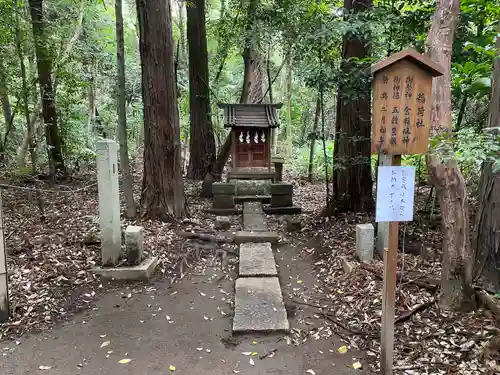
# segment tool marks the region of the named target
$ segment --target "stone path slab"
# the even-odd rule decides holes
[[[245,243],[240,245],[239,256],[239,276],[244,277],[273,276],[277,276],[276,264],[270,243]]]
[[[244,213],[243,218],[243,227],[244,231],[249,231],[264,232],[268,231],[268,228],[266,223],[264,214],[250,214]]]
[[[233,332],[238,332],[289,331],[289,323],[287,319],[287,314],[284,305],[279,282],[277,277],[267,277],[265,278],[240,278],[236,280],[235,295],[235,311],[233,321]]]
[[[239,231],[235,233],[234,240],[236,244],[249,243],[256,243],[269,242],[273,244],[277,243],[279,239],[279,235],[275,232],[261,232]]]

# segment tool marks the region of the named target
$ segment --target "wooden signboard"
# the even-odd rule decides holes
[[[433,77],[442,75],[442,68],[427,57],[414,50],[410,49],[398,53],[372,66],[371,71],[374,76],[373,83],[373,125],[371,149],[371,153],[380,153],[392,155],[399,155],[422,154],[427,152],[430,126],[430,117],[432,82]]]
[[[389,222],[388,248],[384,248],[384,269],[382,299],[381,361],[380,370],[383,375],[392,375],[393,369],[394,328],[398,238],[398,222],[412,220],[413,215],[414,171],[411,167],[401,167],[401,155],[422,154],[427,152],[430,127],[430,117],[432,85],[432,78],[443,74],[443,68],[415,50],[410,49],[398,53],[372,66],[371,72],[374,76],[373,87],[373,127],[371,147],[372,153],[392,155],[392,167],[379,167],[377,186],[377,222]]]

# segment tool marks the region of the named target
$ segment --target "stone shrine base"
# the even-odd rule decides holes
[[[137,266],[115,267],[97,267],[93,269],[94,273],[106,279],[113,280],[126,280],[130,281],[141,280],[147,280],[151,277],[155,270],[158,263],[158,257],[152,257],[144,260]]]

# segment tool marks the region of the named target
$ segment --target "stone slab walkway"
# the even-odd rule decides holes
[[[235,311],[233,322],[233,332],[285,331],[289,330],[289,325],[278,278],[276,277],[264,277],[262,278],[240,278],[236,280]]]
[[[233,332],[289,331],[289,326],[280,285],[277,275],[277,269],[271,243],[277,243],[279,238],[277,233],[268,231],[266,219],[261,202],[245,202],[243,212],[243,231],[237,232],[235,236],[235,243],[240,244],[239,259],[239,278],[236,282],[235,305],[233,324]]]
[[[277,276],[277,271],[274,256],[272,251],[271,244],[267,242],[268,243],[245,243],[240,245],[239,258],[239,276],[243,277],[270,276]]]

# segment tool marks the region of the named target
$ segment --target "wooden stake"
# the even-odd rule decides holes
[[[6,322],[9,317],[9,301],[8,284],[8,280],[6,260],[6,252],[4,240],[4,229],[2,208],[1,189],[0,192],[0,323]]]
[[[382,304],[383,308],[382,313],[381,353],[381,363],[380,361],[381,373],[384,375],[393,375],[393,369],[394,332],[395,310],[395,304],[397,273],[398,230],[398,222],[389,222],[389,240],[388,249],[384,249],[384,271]],[[393,160],[393,166],[401,166],[401,155],[394,155]]]

